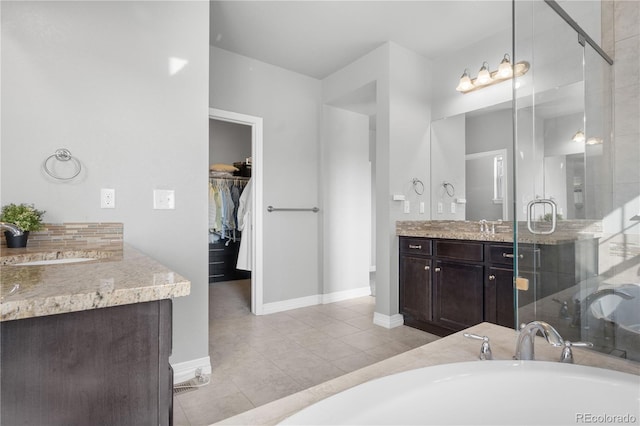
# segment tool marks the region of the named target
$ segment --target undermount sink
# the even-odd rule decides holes
[[[379,425],[472,424],[511,425],[576,424],[593,422],[593,416],[606,414],[618,422],[633,423],[638,422],[638,401],[640,397],[640,376],[587,366],[539,361],[475,361],[441,365],[411,370],[363,383],[318,402],[285,419],[281,424],[292,425]]]
[[[96,260],[95,258],[79,257],[74,258],[65,258],[45,260],[41,260],[31,261],[12,264],[15,266],[33,266],[52,265],[83,262],[89,261]]]

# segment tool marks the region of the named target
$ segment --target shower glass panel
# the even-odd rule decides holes
[[[555,327],[566,340],[592,343],[597,351],[640,361],[640,318],[637,307],[640,286],[629,279],[628,270],[616,252],[625,231],[619,212],[625,200],[613,200],[614,163],[612,156],[612,67],[582,36],[544,1],[516,2],[514,6],[514,61],[529,61],[532,67],[527,74],[514,80],[515,187],[514,192],[514,223],[516,295],[516,325],[534,320],[546,321]]]

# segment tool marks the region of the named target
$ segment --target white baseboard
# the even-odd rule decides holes
[[[321,295],[315,295],[300,298],[292,299],[276,302],[267,303],[263,304],[263,314],[270,314],[294,309],[311,306],[317,305],[321,303]]]
[[[263,314],[270,314],[300,308],[311,306],[336,302],[371,295],[371,288],[367,286],[364,287],[325,294],[321,294],[276,302],[267,303],[263,304]]]
[[[362,297],[371,295],[371,290],[370,286],[367,286],[354,289],[335,292],[322,295],[322,303],[325,304],[330,303]]]
[[[174,384],[181,383],[196,377],[196,370],[201,369],[203,374],[211,374],[212,370],[209,356],[179,363],[172,363],[171,365],[173,369],[174,380]]]
[[[399,314],[395,314],[390,316],[378,313],[379,312],[374,312],[373,323],[388,329],[394,328],[400,326],[404,324],[404,320],[403,315]]]

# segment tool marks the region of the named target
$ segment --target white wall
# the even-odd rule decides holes
[[[432,124],[431,139],[431,213],[434,220],[465,220],[465,205],[456,205],[456,211],[451,213],[451,203],[455,203],[455,199],[459,197],[465,197],[466,192],[465,171],[465,146],[466,136],[465,115],[461,114],[446,119],[442,119]],[[446,188],[442,185],[446,182],[454,186]],[[439,209],[441,204],[441,214]]]
[[[322,164],[323,206],[322,212],[323,224],[323,293],[328,294],[350,290],[369,288],[370,247],[371,239],[371,172],[369,160],[369,116],[326,105],[323,108]]]
[[[428,133],[430,118],[429,98],[431,65],[428,60],[394,43],[385,44],[333,74],[323,80],[323,101],[329,103],[372,82],[376,83],[376,114],[375,172],[376,192],[375,196],[376,246],[376,316],[373,320],[380,325],[391,327],[398,324],[398,247],[395,226],[397,220],[428,219],[429,145]],[[392,200],[392,194],[404,194],[411,204],[411,212],[404,215],[402,203]],[[425,191],[422,197],[413,192],[412,178],[418,178],[425,183]],[[426,214],[419,214],[419,201],[426,202]]]
[[[318,139],[321,114],[320,108],[321,84],[318,80],[217,48],[210,47],[210,86],[209,99],[210,107],[263,118],[263,197],[265,206],[310,208],[319,205],[319,148]],[[309,212],[256,212],[263,215],[264,266],[263,277],[264,303],[271,303],[316,295],[321,292],[319,264],[320,253],[319,234],[319,215]]]
[[[430,172],[429,151],[429,127],[431,120],[431,81],[429,77],[432,72],[431,62],[409,50],[390,42],[389,55],[389,127],[388,166],[382,169],[389,184],[388,193],[378,193],[378,206],[382,203],[386,203],[388,215],[377,212],[381,216],[378,220],[378,245],[385,236],[388,244],[382,245],[387,252],[382,255],[379,247],[376,259],[390,259],[391,262],[377,261],[376,312],[393,318],[398,315],[399,300],[398,281],[398,253],[399,247],[395,229],[397,220],[429,220],[428,206],[429,202],[428,187]],[[404,213],[402,203],[391,201],[391,194],[403,194],[410,203],[410,213]],[[425,187],[424,194],[418,195],[414,190],[412,182],[414,178],[421,180]],[[384,164],[385,157],[378,150],[377,157],[377,166]],[[380,286],[381,275],[388,279],[389,287]],[[425,202],[425,213],[419,213],[419,202]],[[377,182],[380,182],[381,176],[379,172]]]
[[[224,164],[232,164],[236,162],[243,162],[247,158],[252,156],[251,148],[252,138],[252,131],[251,126],[228,122],[220,120],[209,119],[209,140],[210,144],[209,157],[209,164],[223,163]]]
[[[191,294],[174,300],[173,349],[172,363],[208,357],[207,266],[207,177],[208,2],[40,2],[2,2],[2,88],[1,171],[2,203],[29,202],[46,211],[46,222],[124,222],[124,240],[192,281]],[[66,147],[82,162],[83,172],[75,180],[65,183],[46,178],[41,163],[59,147]],[[176,190],[176,210],[152,210],[152,192],[156,187]],[[100,187],[116,190],[116,209],[100,210]],[[171,57],[186,61],[184,68],[172,75],[169,71]]]

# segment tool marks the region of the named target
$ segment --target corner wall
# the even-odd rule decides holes
[[[2,204],[27,202],[47,211],[44,218],[49,223],[72,222],[123,222],[125,242],[155,258],[191,281],[191,295],[175,299],[173,307],[173,364],[208,358],[207,213],[206,193],[207,189],[208,101],[208,2],[13,2],[3,1],[1,23],[1,103],[1,174]],[[60,147],[65,147],[82,163],[83,171],[76,179],[64,182],[49,178],[42,170],[42,162]],[[152,189],[172,189],[176,191],[176,210],[152,210]],[[116,209],[100,209],[100,188],[114,188],[116,192]],[[181,70],[170,67],[183,63]]]

